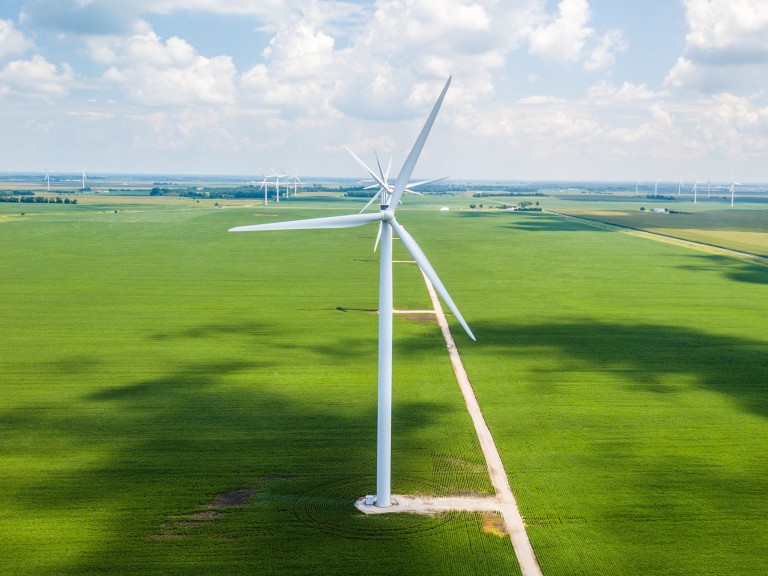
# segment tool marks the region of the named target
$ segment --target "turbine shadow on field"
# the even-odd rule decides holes
[[[150,336],[151,339],[161,341],[180,338],[188,338],[197,339],[208,338],[227,335],[255,335],[263,333],[266,329],[266,326],[253,322],[243,322],[234,324],[233,323],[225,324],[207,324],[190,327],[176,332],[158,333]]]
[[[488,323],[477,325],[478,345],[494,349],[507,357],[527,353],[528,349],[560,351],[560,366],[553,370],[553,378],[559,372],[567,372],[585,365],[591,370],[617,372],[640,388],[659,393],[677,393],[680,389],[669,384],[670,378],[678,377],[699,387],[732,397],[747,411],[768,418],[768,382],[764,376],[768,371],[768,346],[765,342],[723,335],[710,334],[680,327],[648,324],[628,325],[610,324],[585,320],[580,322],[569,322],[534,325],[501,325]]]
[[[542,216],[535,216],[535,217],[511,223],[501,227],[517,230],[521,230],[535,232],[594,232],[609,233],[613,231],[607,229],[593,226],[588,226],[573,220],[560,217]]]
[[[162,376],[120,383],[120,372],[111,384],[85,393],[80,401],[68,406],[27,406],[3,412],[0,416],[5,451],[23,453],[31,446],[41,446],[36,456],[50,468],[15,484],[14,514],[82,520],[116,536],[96,538],[90,549],[78,542],[79,555],[64,555],[52,564],[60,574],[102,573],[119,566],[118,572],[145,573],[160,565],[175,573],[188,573],[190,553],[196,558],[197,567],[209,573],[225,572],[239,565],[238,573],[258,571],[263,559],[286,553],[305,559],[292,567],[272,560],[271,572],[285,574],[311,570],[319,535],[314,522],[328,522],[340,533],[358,534],[360,520],[351,502],[374,486],[376,427],[375,394],[362,394],[359,385],[350,396],[337,397],[314,382],[290,390],[272,377],[272,365],[258,360],[169,365]],[[421,486],[430,486],[430,445],[423,437],[423,430],[439,423],[446,406],[419,401],[397,403],[395,414],[400,457],[423,453],[428,477],[414,480]],[[251,504],[241,510],[223,512],[223,518],[175,539],[156,539],[167,519],[204,511],[215,494],[251,487],[258,489]],[[351,562],[360,550],[356,541],[341,547],[337,536],[320,538],[333,546],[336,562]],[[436,554],[441,542],[406,543],[417,554]],[[240,550],[235,558],[225,551],[214,553],[212,547]],[[294,512],[298,506],[319,506],[317,510]],[[395,473],[394,482],[403,487],[404,480]],[[377,532],[367,519],[367,531]],[[397,468],[414,470],[402,462]],[[317,494],[317,505],[307,495]]]
[[[743,261],[743,260],[730,257],[714,255],[692,255],[691,257],[696,259],[696,263],[692,265],[681,266],[682,269],[695,271],[706,270],[720,272],[727,277],[735,281],[756,284],[768,284],[768,266],[764,264]]]

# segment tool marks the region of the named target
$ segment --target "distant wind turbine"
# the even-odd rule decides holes
[[[682,176],[679,180],[678,193],[678,195],[680,195],[684,186],[682,179]]]
[[[275,179],[276,200],[279,204],[280,198],[280,193],[279,182],[280,178],[288,176],[285,172],[281,170],[281,174],[277,174],[277,173],[273,168],[272,171],[273,173],[269,176]]]
[[[85,190],[86,186],[86,169],[88,168],[84,168],[82,171],[82,185],[81,189],[84,190]]]
[[[50,173],[46,171],[46,175],[47,191],[50,191]]]
[[[298,175],[298,170],[297,168],[294,175],[290,177],[293,181],[293,187],[294,197],[296,196],[297,192],[297,187],[299,183],[303,186],[304,183],[301,180]]]
[[[735,191],[735,187],[736,185],[740,185],[740,183],[733,181],[732,182],[729,190],[731,195],[731,204],[730,202],[731,207],[734,207]]]
[[[395,213],[436,117],[451,82],[451,77],[446,83],[391,189],[384,179],[365,167],[382,188],[380,209],[378,213],[357,214],[238,227],[230,230],[234,232],[280,230],[342,228],[354,227],[376,222],[382,224],[382,239],[380,257],[379,320],[378,337],[378,398],[376,507],[387,507],[391,506],[391,437],[393,318],[392,242],[395,234],[429,279],[469,336],[474,340],[474,336],[422,250],[413,238],[396,220]]]
[[[260,169],[259,170],[263,177],[263,179],[261,183],[261,188],[264,192],[264,202],[265,206],[268,205],[268,177],[265,172]]]
[[[697,203],[697,188],[699,183],[697,179],[694,183],[692,191],[693,191],[694,197],[694,203]]]

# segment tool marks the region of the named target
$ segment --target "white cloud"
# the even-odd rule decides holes
[[[317,28],[314,23],[301,18],[295,21],[282,23],[263,53],[265,63],[256,65],[241,75],[240,84],[243,90],[243,98],[252,103],[281,110],[285,116],[292,118],[302,115],[306,117],[327,118],[335,116],[336,112],[330,103],[338,75],[338,56],[334,50],[335,44],[334,38]]]
[[[579,60],[589,38],[595,31],[587,26],[591,16],[588,0],[562,0],[558,5],[558,16],[551,16],[545,24],[535,27],[531,32],[529,38],[529,53],[539,56],[546,60],[556,62],[570,62]]]
[[[20,31],[16,30],[12,21],[0,19],[0,58],[4,58],[8,56],[21,53],[31,48],[32,44]]]
[[[113,64],[102,76],[106,81],[120,85],[135,102],[150,105],[162,105],[223,104],[233,103],[236,98],[235,82],[236,69],[229,55],[207,58],[199,55],[192,46],[183,39],[172,37],[165,42],[145,25],[142,31],[127,38],[112,37],[100,39],[91,43],[92,56],[100,62]]]
[[[57,97],[66,95],[69,87],[74,79],[74,72],[66,63],[60,67],[49,62],[42,55],[36,55],[28,60],[18,60],[10,62],[0,70],[0,93],[16,93],[30,95]]]
[[[602,80],[592,86],[588,91],[588,99],[595,104],[604,105],[613,105],[631,103],[655,98],[655,94],[644,84],[637,85],[626,81],[619,86],[614,85],[611,81]]]
[[[698,127],[705,139],[728,151],[730,155],[739,154],[750,156],[768,146],[768,107],[761,107],[749,98],[736,96],[731,94],[719,94],[712,97],[706,104],[706,108],[700,116]]]
[[[268,60],[275,75],[279,77],[297,80],[326,77],[331,73],[334,57],[334,39],[330,36],[317,29],[312,24],[302,20],[290,27],[283,27],[271,40],[268,48],[264,49],[264,58]]]
[[[617,52],[622,52],[626,50],[628,46],[624,40],[621,31],[617,30],[610,30],[600,38],[597,44],[591,51],[584,65],[586,70],[602,70],[610,67],[614,64]]]
[[[761,0],[686,0],[686,15],[689,28],[684,53],[669,72],[665,80],[665,85],[674,88],[691,87],[705,92],[714,93],[728,88],[749,90],[755,83],[756,79],[764,75],[768,69],[768,4]]]
[[[554,103],[563,103],[567,101],[563,99],[551,96],[543,95],[531,95],[517,100],[517,104],[528,105],[546,105]]]

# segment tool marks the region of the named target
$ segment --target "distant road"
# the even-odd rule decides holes
[[[715,245],[695,241],[664,234],[652,232],[636,228],[614,224],[591,218],[571,215],[550,210],[544,210],[542,211],[596,227],[624,232],[637,236],[672,244],[690,248],[701,251],[752,260],[762,263],[768,263],[768,257],[752,253],[730,249]]]

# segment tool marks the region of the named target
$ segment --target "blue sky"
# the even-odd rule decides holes
[[[768,181],[768,3],[760,0],[174,0],[5,0],[0,3],[0,171],[139,172],[252,175],[273,168],[310,176],[359,176],[359,169],[343,148],[347,145],[371,163],[374,150],[400,164],[449,73],[452,84],[415,175],[522,180],[548,179],[658,180]]]

